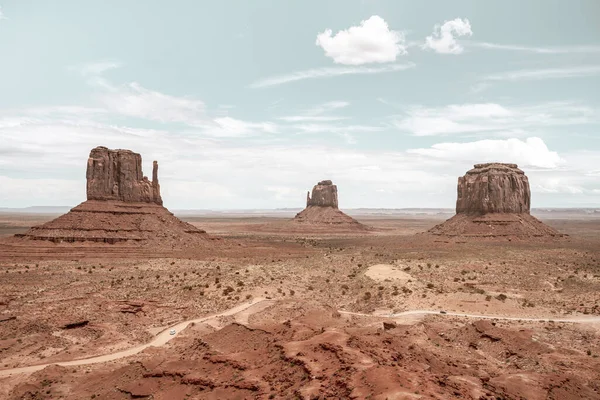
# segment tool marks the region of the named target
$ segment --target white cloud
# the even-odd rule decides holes
[[[346,101],[331,101],[329,102],[323,103],[307,111],[307,115],[320,115],[328,112],[337,110],[342,109],[348,107],[350,103]]]
[[[276,76],[259,80],[249,85],[252,88],[260,88],[274,86],[308,79],[325,78],[347,75],[365,75],[394,72],[406,70],[417,66],[413,63],[407,63],[405,64],[395,64],[379,67],[333,67],[319,68],[293,72],[289,74]]]
[[[584,175],[597,168],[598,153],[560,156],[546,147],[542,139],[482,141],[467,143],[442,143],[429,148],[406,151],[385,150],[369,151],[359,148],[317,145],[309,141],[273,143],[232,141],[218,138],[203,138],[194,133],[109,126],[102,124],[69,124],[44,118],[33,122],[27,121],[15,127],[0,127],[1,206],[56,205],[75,205],[85,197],[85,163],[91,148],[102,145],[112,148],[128,148],[142,154],[145,172],[150,173],[152,160],[159,160],[159,175],[166,206],[172,209],[198,209],[300,207],[304,205],[306,191],[319,180],[331,179],[339,186],[341,207],[427,207],[454,206],[457,178],[475,163],[494,160],[517,163],[526,168],[533,190],[551,199],[561,196],[563,206],[571,203],[573,195],[542,192],[548,187],[542,167],[553,168],[552,176],[558,175],[571,186],[583,188],[587,193],[598,188],[597,177]],[[238,133],[245,130],[233,121],[222,125]],[[460,111],[467,114],[481,114],[481,109]],[[335,132],[341,136],[353,140],[343,132]],[[28,193],[34,189],[35,197]]]
[[[445,21],[443,25],[435,25],[433,35],[427,37],[424,45],[423,46],[424,49],[431,49],[438,53],[445,54],[461,54],[465,49],[457,42],[456,37],[464,36],[471,36],[473,32],[472,32],[470,23],[468,19],[457,18],[449,21]]]
[[[586,65],[584,66],[576,66],[556,68],[522,70],[510,71],[502,73],[489,75],[483,78],[484,81],[513,81],[536,80],[559,79],[586,77],[600,75],[600,65]]]
[[[408,151],[410,153],[428,156],[446,160],[481,163],[479,162],[501,162],[516,163],[525,167],[556,168],[565,162],[556,152],[550,151],[542,139],[535,137],[525,139],[521,140],[513,138],[504,140],[482,140],[473,142],[461,143],[443,143],[435,144],[431,148],[413,149]]]
[[[554,102],[535,105],[504,106],[494,103],[480,103],[456,105],[451,105],[443,107],[432,107],[414,106],[407,108],[404,115],[393,119],[392,124],[400,130],[411,133],[416,136],[427,136],[482,132],[492,132],[503,135],[507,132],[523,131],[524,128],[558,126],[580,124],[596,124],[600,122],[600,112],[590,107],[570,102]]]
[[[504,44],[500,44],[485,42],[470,42],[469,46],[477,47],[487,49],[511,51],[536,53],[537,54],[575,54],[579,53],[583,54],[594,53],[600,53],[600,46],[588,45],[581,45],[554,47],[541,47]]]
[[[17,204],[40,205],[52,204],[53,205],[71,205],[68,200],[80,198],[85,193],[85,189],[78,180],[73,180],[46,178],[16,178],[0,175],[0,187],[11,190],[4,190],[0,191],[0,207],[4,204]],[[31,203],[34,198],[39,203]]]
[[[334,111],[348,107],[351,103],[344,101],[331,101],[329,102],[323,103],[303,112],[299,115],[278,117],[280,118],[277,119],[288,122],[325,122],[338,121],[348,119],[348,117],[329,115],[322,115]]]
[[[292,202],[294,198],[296,198],[298,194],[295,188],[287,186],[268,186],[266,190],[274,194],[274,199],[278,201],[288,201]]]
[[[144,88],[139,84],[135,82],[118,87],[106,83],[107,89],[97,96],[100,101],[106,108],[118,113],[126,116],[142,118],[162,122],[176,122],[185,123],[191,125],[199,125],[205,118],[205,107],[204,102],[196,99],[185,97],[177,97]]]
[[[162,93],[145,88],[137,82],[133,82],[118,86],[105,79],[102,75],[106,71],[120,67],[120,63],[116,61],[100,61],[71,67],[71,70],[77,71],[87,78],[87,82],[97,90],[96,98],[105,109],[125,116],[141,118],[161,122],[173,122],[184,123],[192,126],[201,124],[205,119],[205,106],[202,101],[189,97],[178,97]]]
[[[277,125],[270,122],[258,122],[244,121],[228,116],[228,111],[235,107],[228,105],[220,106],[210,116],[203,101],[190,96],[175,96],[148,89],[136,82],[119,85],[114,84],[102,76],[104,72],[110,69],[119,67],[120,63],[111,61],[103,61],[72,67],[70,68],[79,72],[86,77],[88,82],[96,91],[93,98],[103,107],[86,108],[86,114],[93,112],[103,112],[108,115],[115,114],[163,123],[176,123],[183,124],[196,129],[195,134],[203,136],[232,137],[259,135],[263,133],[276,133]],[[73,107],[63,107],[61,111],[51,107],[50,112],[63,111],[72,119],[77,115],[77,109]],[[38,113],[45,111],[41,109]]]
[[[330,116],[298,115],[296,116],[288,116],[278,117],[278,119],[283,121],[290,122],[324,122],[339,121],[343,120],[348,119],[348,117],[334,116]]]
[[[368,19],[361,21],[360,26],[353,26],[346,30],[341,30],[332,36],[332,30],[328,29],[317,35],[316,45],[324,49],[326,56],[333,59],[335,63],[347,65],[361,65],[371,63],[383,63],[395,61],[398,55],[406,54],[405,40],[403,33],[391,30],[385,20],[375,14]]]
[[[384,128],[381,126],[355,125],[344,125],[309,123],[304,124],[300,124],[294,125],[292,127],[304,133],[346,133],[353,132],[357,133],[374,132],[382,131]]]
[[[110,61],[100,61],[78,65],[72,66],[69,69],[72,71],[76,71],[84,76],[95,76],[100,75],[107,71],[112,69],[116,69],[121,67],[120,63],[116,61]]]
[[[276,133],[278,129],[276,124],[268,122],[259,122],[259,123],[243,121],[229,117],[223,117],[221,118],[215,118],[214,122],[216,126],[206,128],[204,133],[209,134],[212,136],[231,137],[247,136],[257,133],[255,132]]]
[[[489,82],[478,82],[476,83],[470,87],[470,93],[473,94],[477,94],[482,92],[491,87],[493,85]]]
[[[584,188],[580,186],[572,185],[571,181],[558,177],[559,178],[553,177],[554,178],[546,177],[537,181],[533,186],[534,189],[542,193],[560,193],[577,194],[581,194],[585,192]]]
[[[346,143],[350,145],[354,145],[357,144],[357,141],[355,137],[346,132],[342,133],[339,133],[339,136],[343,138],[346,142]]]
[[[0,20],[5,19],[7,19],[4,15],[2,11],[2,7],[0,5]]]

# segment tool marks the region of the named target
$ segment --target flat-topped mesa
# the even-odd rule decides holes
[[[126,202],[135,202],[163,204],[160,192],[160,186],[158,180],[158,163],[154,160],[153,165],[152,181],[143,175],[141,155],[128,150],[113,150],[100,146],[91,150],[88,160],[86,176],[87,182],[87,200],[116,200]]]
[[[480,215],[494,213],[508,213],[529,214],[531,194],[527,176],[520,170],[516,164],[496,163],[488,163],[484,164],[477,164],[462,177],[458,177],[458,193],[456,207],[456,214]]]
[[[307,202],[306,206],[329,207],[333,208],[338,209],[338,201],[337,186],[333,184],[331,180],[323,180],[313,187],[312,192],[312,196],[307,192]]]

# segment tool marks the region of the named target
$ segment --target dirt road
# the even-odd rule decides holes
[[[200,323],[224,316],[239,316],[241,320],[247,321],[248,316],[265,308],[269,304],[277,301],[257,298],[249,302],[244,303],[221,313],[196,319],[181,322],[162,331],[149,342],[120,352],[82,359],[44,364],[0,370],[0,377],[5,377],[17,374],[32,373],[41,370],[50,365],[70,366],[87,365],[111,361],[134,355],[152,346],[157,347],[165,345],[191,323]],[[591,324],[596,323],[600,324],[600,317],[575,318],[571,319],[545,318],[534,318],[512,317],[493,315],[482,315],[447,312],[443,314],[438,311],[424,310],[413,310],[392,314],[365,314],[340,310],[340,314],[369,317],[386,318],[400,318],[405,316],[433,315],[462,317],[467,318],[533,322],[549,322]],[[172,329],[176,331],[175,335],[169,334]],[[256,305],[256,311],[249,310]]]

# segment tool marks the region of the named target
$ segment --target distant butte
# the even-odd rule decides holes
[[[456,210],[456,215],[445,222],[427,231],[432,235],[454,237],[468,237],[509,238],[513,237],[525,239],[530,238],[544,238],[562,236],[557,231],[530,215],[531,195],[528,178],[525,174],[516,164],[498,163],[477,164],[463,176],[458,178]]]
[[[320,182],[312,188],[312,197],[310,193],[311,192],[307,192],[307,198],[306,207],[316,206],[319,207],[330,207],[338,209],[338,199],[337,186],[333,184],[331,180],[325,180]]]
[[[141,155],[128,150],[111,150],[105,147],[97,147],[91,150],[87,163],[86,181],[87,200],[72,209],[68,213],[44,224],[33,227],[23,234],[17,236],[25,239],[50,241],[55,243],[72,242],[97,242],[113,244],[120,242],[136,243],[141,245],[149,244],[153,246],[184,247],[197,245],[208,238],[206,232],[178,219],[163,206],[158,179],[158,163],[154,160],[152,181],[143,175]]]
[[[307,193],[306,208],[301,212],[297,214],[293,220],[294,224],[301,224],[307,227],[324,228],[324,227],[339,228],[353,230],[367,230],[368,228],[351,217],[339,210],[338,205],[338,195],[337,186],[333,184],[331,180],[323,180],[313,187],[312,192]]]

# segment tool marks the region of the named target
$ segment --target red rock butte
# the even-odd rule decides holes
[[[455,237],[513,237],[520,238],[553,237],[562,236],[557,231],[530,215],[531,195],[528,178],[525,174],[516,164],[498,163],[477,164],[463,176],[458,178],[456,210],[456,215],[445,222],[427,231],[433,235]]]
[[[86,179],[87,200],[116,200],[126,202],[142,202],[163,205],[158,180],[158,161],[153,161],[153,173],[151,182],[142,172],[142,162],[141,155],[128,150],[111,150],[104,147],[95,147],[90,153],[87,164]]]
[[[111,150],[105,147],[97,147],[91,150],[87,163],[87,200],[72,209],[66,214],[44,224],[33,227],[25,233],[17,236],[24,239],[49,241],[57,243],[68,242],[98,242],[114,244],[120,242],[134,243],[165,247],[194,246],[207,239],[206,232],[177,218],[163,206],[158,179],[158,163],[154,160],[152,181],[143,175],[141,155],[128,150]]]
[[[339,210],[338,205],[338,195],[337,186],[333,184],[331,180],[323,180],[313,187],[312,194],[307,192],[306,207],[302,212],[298,213],[292,221],[296,225],[300,224],[307,227],[322,228],[338,228],[352,230],[367,230],[368,228],[351,217]]]

